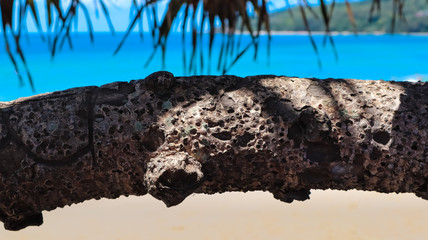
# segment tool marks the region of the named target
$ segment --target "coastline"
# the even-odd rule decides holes
[[[428,32],[402,32],[392,33],[381,31],[377,31],[373,32],[358,32],[356,36],[362,35],[367,36],[373,35],[374,36],[394,35],[405,36],[428,36]],[[271,31],[271,35],[273,36],[277,35],[282,36],[305,36],[309,35],[307,31]],[[333,36],[355,36],[355,33],[351,31],[332,31],[329,33]],[[323,35],[327,34],[323,31],[311,31],[311,35],[315,36],[319,35]],[[268,35],[267,31],[262,31],[261,30],[260,35]],[[244,32],[244,34],[249,34],[248,32]]]
[[[421,36],[428,36],[428,32],[396,32],[392,33],[384,31],[375,31],[373,32],[357,32],[357,35],[372,35],[376,36],[391,35],[400,35]],[[298,36],[302,36],[308,35],[308,31],[294,31],[282,30],[280,31],[271,31],[272,36],[276,35],[293,36],[293,35]],[[333,36],[351,36],[356,34],[352,31],[332,31],[329,33]],[[311,35],[325,35],[325,31],[311,31]],[[108,31],[95,31],[93,35],[100,34],[112,34]],[[251,35],[247,30],[242,32],[236,31],[236,35],[242,34],[245,35]],[[72,35],[87,35],[87,32],[73,32]],[[114,33],[119,36],[126,34],[126,31],[118,31]],[[39,36],[41,34],[37,32],[29,32],[28,35],[35,35]],[[260,35],[268,35],[268,32],[265,30],[260,31]],[[171,34],[181,34],[181,32],[173,31],[172,30]],[[131,32],[131,35],[139,35],[139,32]],[[221,32],[217,30],[215,33],[217,34],[221,34]],[[144,32],[145,35],[149,35],[152,33]],[[209,34],[209,32],[205,30],[204,34]],[[47,32],[43,32],[44,34]],[[187,34],[191,34],[190,32]]]

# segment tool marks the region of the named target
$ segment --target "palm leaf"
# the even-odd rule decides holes
[[[347,14],[350,22],[351,22],[354,32],[355,35],[358,35],[357,27],[355,18],[350,4],[348,0],[345,1],[345,2],[347,10]]]
[[[20,38],[20,34],[15,34],[14,30],[13,21],[13,14],[14,0],[7,1],[0,1],[0,11],[2,18],[2,22],[3,36],[5,40],[6,50],[18,76],[21,85],[23,85],[23,79],[19,69],[18,64],[10,49],[10,44],[8,40],[7,31],[8,27],[15,41],[16,51],[18,55],[24,66],[25,71],[27,75],[30,86],[33,92],[35,91],[34,84],[27,64],[19,42]],[[22,15],[20,15],[18,21],[21,22]]]
[[[87,8],[83,3],[80,3],[80,6],[85,16],[86,22],[87,22],[87,26],[91,42],[95,41],[94,40],[93,32],[93,28],[91,20],[88,9]],[[77,17],[76,16],[75,20],[76,18],[76,22],[77,21]]]
[[[103,12],[109,27],[110,31],[113,34],[111,35],[115,35],[115,30],[112,22],[110,16],[108,9],[105,4],[103,0],[99,0],[99,2],[101,6]]]
[[[43,41],[45,40],[44,36],[43,35],[43,31],[41,27],[39,19],[38,14],[36,3],[32,0],[26,0],[23,9],[23,14],[22,19],[24,23],[25,21],[25,17],[27,10],[28,6],[33,16],[34,22]]]
[[[143,11],[148,21],[149,30],[153,40],[152,52],[146,63],[146,67],[150,62],[160,47],[162,54],[162,61],[165,65],[167,41],[170,34],[177,21],[181,21],[182,26],[183,54],[184,71],[197,73],[198,65],[203,72],[205,63],[203,47],[203,38],[204,26],[208,26],[209,34],[208,72],[210,70],[213,47],[216,36],[216,31],[220,30],[223,36],[219,52],[217,68],[225,73],[252,47],[254,51],[254,58],[257,58],[261,29],[267,30],[268,36],[267,52],[269,58],[271,37],[269,14],[267,10],[267,0],[169,0],[163,19],[159,20],[160,12],[157,6],[158,0],[144,0],[139,5],[137,0],[132,0],[130,22],[126,32],[114,52],[117,55],[138,21],[141,38],[143,35]],[[25,20],[29,9],[37,28],[41,33],[41,26],[35,0],[0,1],[0,9],[2,17],[3,36],[5,39],[6,49],[22,85],[24,80],[19,68],[20,60],[24,67],[31,85],[33,86],[27,63],[20,45],[20,31],[25,29]],[[67,9],[63,14],[60,4],[61,0],[46,0],[47,28],[49,32],[53,30],[53,39],[51,43],[51,34],[48,34],[48,43],[53,58],[56,53],[66,42],[73,48],[71,35],[73,23],[77,27],[78,15],[78,6],[82,10],[86,23],[91,41],[94,40],[93,28],[88,9],[80,0],[71,0]],[[335,0],[329,6],[326,0],[319,0],[321,19],[326,31],[324,43],[329,40],[337,59],[337,52],[330,29],[330,22],[332,18],[335,5]],[[313,38],[306,14],[308,10],[315,18],[319,17],[307,0],[299,0],[298,5],[305,28],[308,33],[311,44],[316,54],[320,67],[321,62],[317,46]],[[404,0],[393,0],[393,5],[391,23],[391,32],[394,32],[398,19],[406,24],[406,18],[404,12]],[[96,4],[100,6],[111,32],[115,34],[114,28],[105,0],[93,0]],[[186,29],[191,29],[192,43],[192,51],[189,62],[186,58],[185,38]],[[369,12],[369,21],[373,21],[376,14],[380,14],[381,0],[373,0]],[[357,33],[356,21],[349,0],[345,0],[348,18],[352,25],[355,33]],[[241,36],[244,31],[248,31],[252,39],[251,43],[241,50]],[[256,17],[256,30],[251,23],[249,9],[253,9]],[[14,18],[14,3],[19,7],[18,16]],[[292,16],[289,0],[284,0],[289,12]],[[240,36],[236,40],[237,26],[240,26]],[[16,46],[16,56],[11,49],[11,43]],[[8,41],[8,36],[13,35],[14,42]],[[14,19],[18,22],[18,26],[13,26]],[[195,14],[201,9],[202,15]],[[201,48],[198,55],[196,49]],[[98,7],[96,10],[98,18]]]
[[[135,26],[136,22],[137,22],[141,15],[143,10],[150,4],[156,1],[149,1],[151,2],[142,5],[138,10],[131,23],[130,23],[124,36],[116,49],[113,54],[115,55],[119,52],[125,41],[129,35],[132,31]]]
[[[55,9],[57,14],[58,14],[58,18],[61,20],[63,20],[62,11],[60,5],[60,1],[58,0],[46,0],[47,17],[48,19],[48,26],[49,28],[52,24],[52,7]]]
[[[375,18],[374,17],[375,12],[376,10],[379,15],[380,13],[381,5],[381,1],[379,0],[372,0],[372,4],[369,12],[369,22],[373,22]]]
[[[312,46],[316,54],[318,60],[318,64],[321,69],[321,62],[318,49],[316,44],[312,36],[308,21],[306,15],[305,10],[302,5],[299,4],[299,7],[303,22],[307,32]]]

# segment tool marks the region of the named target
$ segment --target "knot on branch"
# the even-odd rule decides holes
[[[154,197],[164,202],[169,207],[177,205],[182,202],[185,198],[193,193],[200,186],[203,175],[201,169],[201,165],[197,160],[185,153],[162,153],[156,157],[151,159],[148,163],[147,172],[145,176],[145,180],[149,193]]]
[[[177,82],[173,74],[169,72],[165,71],[160,71],[151,74],[144,79],[144,85],[146,88],[155,92],[169,90],[173,88]]]

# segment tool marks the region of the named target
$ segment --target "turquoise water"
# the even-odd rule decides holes
[[[428,36],[386,35],[334,36],[339,58],[337,60],[330,46],[322,47],[323,36],[314,36],[318,43],[322,65],[321,69],[307,36],[295,35],[276,35],[272,37],[271,56],[267,58],[266,36],[262,39],[257,60],[253,62],[254,50],[249,50],[230,70],[228,74],[242,76],[264,74],[270,74],[302,77],[375,79],[394,80],[398,81],[420,79],[424,81],[428,80]],[[67,46],[52,61],[46,43],[42,42],[38,35],[30,35],[31,40],[22,39],[22,44],[33,77],[35,82],[36,92],[32,92],[27,82],[24,86],[19,86],[19,82],[11,63],[4,51],[0,51],[0,101],[7,101],[26,96],[74,87],[90,85],[99,85],[116,81],[128,81],[134,79],[140,79],[155,71],[162,70],[161,53],[157,54],[149,66],[145,68],[144,63],[152,51],[151,46],[152,42],[148,36],[142,41],[138,35],[131,35],[120,52],[113,57],[113,51],[121,39],[121,35],[114,36],[104,33],[98,33],[95,37],[95,44],[91,44],[87,35],[73,35],[74,50],[70,51]],[[170,37],[166,59],[166,66],[164,70],[171,71],[177,76],[185,75],[183,65],[181,35]],[[216,69],[218,52],[220,48],[221,36],[219,36],[214,47],[210,74],[222,74]],[[196,74],[209,74],[206,67],[202,72],[199,68]],[[242,47],[249,41],[249,37],[244,35]],[[187,45],[187,61],[191,47],[190,41]],[[4,46],[3,40],[0,40],[0,46]],[[207,57],[205,46],[204,50]]]

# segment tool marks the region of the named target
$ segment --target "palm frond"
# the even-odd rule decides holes
[[[168,37],[173,30],[179,28],[182,32],[184,72],[197,73],[199,68],[202,73],[207,64],[209,73],[211,69],[211,63],[214,41],[221,36],[217,65],[218,70],[226,74],[242,56],[248,53],[250,48],[254,48],[254,59],[257,55],[262,31],[266,31],[268,36],[268,56],[270,52],[271,31],[270,26],[269,0],[168,0],[165,13],[161,13],[157,5],[159,0],[130,0],[130,20],[129,25],[122,39],[113,54],[118,54],[131,32],[138,26],[141,38],[143,38],[143,21],[147,21],[147,25],[153,42],[151,54],[147,60],[145,66],[149,64],[159,50],[161,51],[163,64],[165,64]],[[31,14],[36,27],[44,39],[45,36],[43,32],[36,1],[32,0],[5,0],[0,2],[1,24],[6,47],[6,51],[14,67],[21,85],[24,85],[24,74],[34,90],[34,86],[24,53],[20,45],[21,32],[25,30],[26,17]],[[73,49],[72,36],[72,25],[77,26],[79,12],[83,14],[91,41],[94,41],[94,30],[88,8],[81,0],[45,0],[47,41],[52,57],[67,43],[69,47]],[[336,1],[319,0],[316,7],[311,5],[308,0],[298,0],[298,9],[320,66],[321,62],[317,45],[312,36],[308,20],[307,11],[322,22],[325,29],[324,45],[329,40],[337,59],[337,52],[330,28],[330,22],[333,16]],[[391,23],[391,33],[394,33],[398,20],[406,24],[406,17],[404,13],[405,0],[392,0],[393,4]],[[96,17],[100,8],[112,34],[116,32],[105,0],[93,0],[96,5]],[[382,0],[371,0],[371,6],[368,10],[370,23],[375,21],[380,14]],[[349,0],[345,0],[347,14],[356,35],[357,33],[356,20]],[[186,38],[189,34],[191,38],[192,50],[189,60],[186,55]],[[208,57],[204,56],[203,43],[205,31],[208,36]],[[251,42],[242,47],[241,37],[244,32],[251,36]],[[288,11],[293,14],[289,0],[284,0]],[[61,4],[68,3],[64,11]],[[257,18],[253,22],[250,18]],[[164,17],[158,20],[159,15]]]
[[[355,35],[358,35],[358,32],[355,18],[353,13],[352,8],[348,0],[345,0],[345,2],[347,10],[348,17],[350,22],[351,22],[354,32]]]
[[[0,1],[0,11],[2,18],[2,24],[3,36],[5,41],[7,53],[14,67],[21,85],[25,84],[24,83],[18,63],[14,55],[11,50],[11,45],[8,40],[8,31],[12,35],[18,57],[21,61],[24,67],[24,70],[28,78],[29,83],[32,90],[35,91],[34,84],[26,61],[22,50],[20,44],[20,35],[21,23],[25,21],[25,15],[22,14],[22,10],[20,9],[18,17],[18,22],[20,25],[18,26],[18,30],[16,33],[13,18],[14,14],[14,10],[15,0],[11,0],[7,1]],[[26,1],[24,6],[28,6]],[[28,3],[34,5],[35,3],[31,1],[33,3]],[[35,18],[38,21],[37,15]]]

